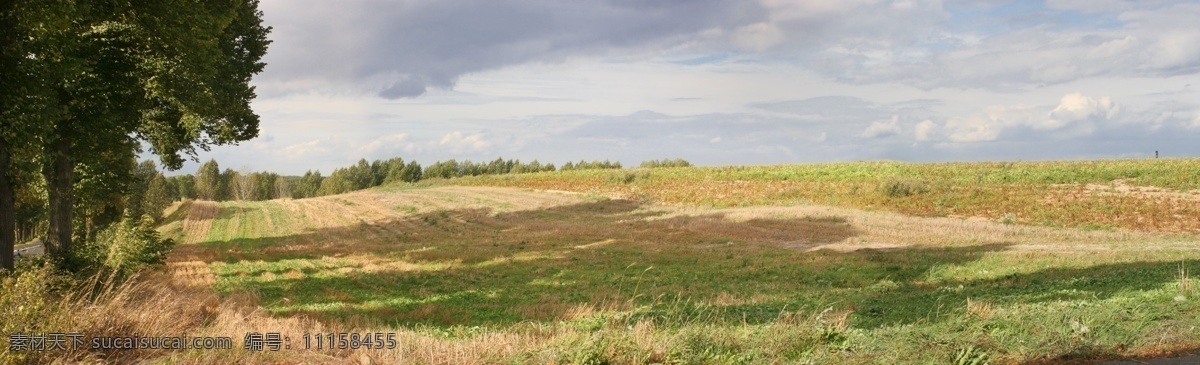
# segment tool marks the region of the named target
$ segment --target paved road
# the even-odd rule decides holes
[[[36,256],[41,255],[45,253],[45,249],[39,238],[27,244],[19,245],[14,248],[14,256]]]

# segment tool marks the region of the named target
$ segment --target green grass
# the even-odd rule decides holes
[[[1200,232],[1200,206],[1189,190],[1200,188],[1200,159],[1051,162],[914,164],[891,162],[865,162],[780,166],[595,170],[480,177],[386,186],[360,193],[291,202],[224,202],[196,247],[206,256],[221,294],[254,293],[260,306],[273,316],[315,318],[332,327],[385,328],[429,339],[420,346],[465,346],[482,349],[470,360],[482,363],[1041,363],[1160,354],[1200,348],[1200,293],[1187,273],[1200,271],[1196,232]],[[452,185],[478,185],[574,191],[576,196],[515,190],[469,190]],[[961,217],[965,220],[902,218],[866,212],[891,211],[919,217]],[[1117,185],[1165,189],[1151,192],[1103,190]],[[164,229],[182,234],[179,214],[172,214]],[[765,211],[712,208],[780,206]],[[984,217],[997,225],[966,224]],[[810,208],[813,203],[852,209]],[[838,249],[858,244],[875,249]],[[810,213],[786,215],[794,207]],[[520,339],[497,344],[495,337]]]

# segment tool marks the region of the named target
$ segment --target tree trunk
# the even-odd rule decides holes
[[[18,89],[20,53],[12,51],[17,44],[19,37],[16,20],[17,2],[10,0],[0,0],[0,99],[0,119],[0,133],[11,127],[13,121],[6,119],[15,116],[7,115],[14,107],[13,103]],[[5,138],[0,138],[0,269],[14,269],[15,219],[15,201],[14,188],[11,180],[13,171],[11,164],[12,145]]]
[[[73,215],[72,209],[73,197],[73,175],[75,163],[71,155],[71,141],[65,136],[60,135],[58,139],[46,148],[48,160],[43,169],[43,174],[46,180],[49,203],[48,231],[44,245],[48,254],[53,258],[66,259],[69,251],[72,239]]]
[[[9,145],[6,140],[0,137],[0,269],[14,270],[15,219],[15,202],[14,189],[9,175],[12,170],[10,164],[11,160]]]

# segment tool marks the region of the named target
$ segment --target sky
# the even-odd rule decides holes
[[[490,0],[468,1],[418,0],[262,0],[263,22],[273,28],[264,71],[252,81],[258,95],[251,107],[261,116],[260,137],[234,146],[219,146],[198,155],[202,162],[214,157],[222,167],[297,175],[314,168],[326,173],[358,161],[400,157],[425,164],[448,159],[487,161],[499,157],[555,163],[608,159],[632,166],[649,159],[684,158],[698,165],[749,165],[868,160],[941,161],[1090,159],[1200,156],[1200,2],[1155,0],[940,1],[632,0]],[[178,173],[192,173],[198,164],[189,162]]]

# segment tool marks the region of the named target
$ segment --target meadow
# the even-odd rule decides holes
[[[881,162],[777,166],[570,171],[452,179],[397,185],[320,198],[250,202],[187,201],[173,206],[161,231],[179,241],[164,271],[153,273],[131,290],[154,293],[155,301],[113,295],[120,308],[147,308],[140,317],[123,316],[127,327],[147,333],[162,330],[164,318],[175,318],[170,331],[238,337],[248,331],[280,331],[294,340],[321,331],[398,332],[400,347],[390,350],[192,351],[143,353],[140,358],[163,362],[468,363],[815,363],[1011,364],[1077,362],[1169,354],[1200,349],[1200,293],[1191,274],[1200,270],[1199,160],[1117,160],[1076,162],[916,164]],[[72,360],[130,354],[78,354]]]

